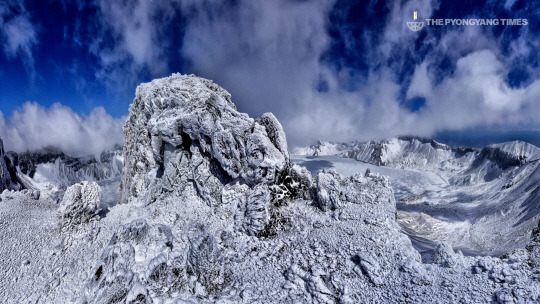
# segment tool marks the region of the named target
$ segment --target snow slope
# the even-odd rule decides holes
[[[296,163],[307,165],[327,162],[339,172],[348,175],[368,169],[389,176],[392,185],[396,192],[399,223],[421,251],[434,247],[434,241],[444,241],[467,253],[474,254],[500,255],[523,246],[528,242],[531,230],[535,227],[540,217],[539,177],[538,173],[540,165],[538,158],[540,149],[527,143],[518,141],[488,146],[480,150],[450,147],[430,140],[413,138],[404,138],[360,144],[356,143],[350,145],[352,149],[339,152],[341,156],[313,157],[298,156],[294,157]],[[348,157],[359,160],[355,164]]]
[[[436,301],[440,303],[535,302],[540,301],[540,285],[536,276],[540,271],[540,236],[536,229],[528,245],[499,258],[487,257],[470,257],[454,252],[448,244],[439,244],[422,259],[396,221],[396,199],[388,178],[370,172],[344,177],[332,170],[325,170],[313,177],[306,168],[291,164],[283,131],[278,121],[270,113],[254,119],[236,111],[228,93],[208,80],[186,75],[174,75],[139,86],[125,129],[124,165],[118,204],[111,206],[106,213],[63,226],[56,200],[46,193],[36,201],[26,192],[3,192],[0,204],[0,239],[5,250],[0,250],[0,255],[10,275],[0,277],[0,302],[5,303],[384,303],[410,302],[415,303]],[[95,196],[86,197],[83,190],[69,192],[67,198],[74,211],[89,206],[75,202],[95,201]],[[433,188],[441,181],[406,171],[405,176],[433,179]],[[93,184],[91,193],[100,192]]]

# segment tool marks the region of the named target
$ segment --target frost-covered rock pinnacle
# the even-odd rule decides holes
[[[130,109],[130,115],[124,128],[125,136],[124,154],[125,158],[124,171],[120,192],[120,202],[125,203],[137,201],[148,205],[164,193],[181,192],[192,186],[197,193],[211,205],[221,202],[221,198],[223,186],[233,181],[248,185],[251,188],[259,184],[271,185],[276,184],[286,177],[289,166],[289,158],[286,138],[281,125],[271,112],[264,114],[261,118],[255,119],[237,111],[229,93],[211,81],[190,75],[175,74],[171,77],[160,79],[141,85],[137,88],[135,100]]]

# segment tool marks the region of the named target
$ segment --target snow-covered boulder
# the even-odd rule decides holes
[[[170,77],[155,80],[139,86],[125,126],[124,169],[120,190],[120,204],[137,201],[146,204],[152,203],[164,193],[179,193],[187,191],[194,191],[210,205],[221,204],[223,186],[233,181],[245,184],[252,188],[259,184],[273,185],[282,183],[288,175],[290,165],[286,139],[281,125],[271,113],[264,114],[261,118],[253,119],[246,114],[237,111],[229,93],[211,81],[190,75],[175,74]]]
[[[100,210],[101,187],[95,182],[84,181],[84,182],[72,185],[66,189],[60,208],[60,213],[65,226],[75,225],[88,222],[97,217]]]
[[[170,227],[160,224],[149,224],[143,219],[138,219],[122,226],[115,232],[94,268],[92,275],[86,283],[83,298],[86,303],[119,303],[152,303],[150,295],[157,296],[167,293],[171,293],[183,288],[186,283],[186,269],[185,252],[173,249],[173,237]]]
[[[338,210],[343,206],[349,203],[358,204],[371,204],[377,202],[377,196],[382,194],[393,201],[393,191],[389,184],[387,177],[374,175],[357,174],[351,177],[345,178],[333,170],[321,171],[317,176],[317,205],[321,210],[325,211],[329,210],[334,211]],[[395,213],[395,203],[384,204],[385,207],[392,208],[391,212]]]

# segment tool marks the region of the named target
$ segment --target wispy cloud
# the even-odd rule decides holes
[[[330,9],[340,10],[339,4],[329,1],[240,1],[234,6],[217,5],[211,1],[185,1],[183,10],[191,12],[184,40],[182,55],[190,60],[192,71],[215,80],[233,93],[233,99],[240,104],[240,108],[256,114],[273,110],[282,121],[293,144],[303,144],[318,138],[330,140],[368,139],[410,134],[430,136],[439,130],[496,125],[513,126],[531,122],[539,108],[531,97],[538,93],[538,82],[533,81],[519,89],[510,87],[506,80],[512,56],[524,56],[517,53],[524,50],[518,46],[505,55],[501,50],[501,40],[479,27],[426,29],[425,44],[419,48],[415,43],[420,34],[409,30],[405,25],[414,10],[418,10],[421,18],[430,18],[441,4],[437,1],[396,1],[387,5],[388,13],[386,24],[378,33],[370,33],[381,37],[365,48],[346,50],[368,61],[366,77],[353,70],[338,70],[330,63],[320,59],[328,49],[328,16]],[[403,104],[403,98],[424,97],[427,104],[417,112],[413,112]],[[326,82],[326,89],[321,91],[316,84],[322,79]],[[449,65],[443,69],[440,65],[440,60],[447,60]],[[342,83],[352,83],[354,90],[346,89]],[[345,40],[352,41],[364,38],[348,36]],[[356,43],[347,43],[356,48]]]
[[[18,58],[22,61],[27,72],[33,83],[37,76],[35,68],[35,60],[33,54],[33,50],[38,43],[37,30],[36,26],[30,21],[30,15],[27,11],[22,1],[10,0],[0,3],[0,35],[2,42],[2,48],[6,56],[11,59]]]
[[[91,51],[98,57],[100,66],[97,70],[96,77],[112,89],[134,87],[140,79],[144,79],[147,74],[153,77],[159,76],[169,73],[168,59],[165,54],[164,49],[168,46],[170,37],[164,37],[161,33],[162,28],[167,26],[176,16],[173,3],[162,1],[141,0],[137,1],[111,1],[101,0],[96,2],[99,12],[98,16],[100,24],[96,38],[92,42]]]

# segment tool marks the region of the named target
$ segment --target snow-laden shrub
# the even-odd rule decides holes
[[[60,212],[62,219],[64,225],[75,225],[88,222],[97,217],[100,210],[101,187],[95,182],[84,181],[84,182],[72,185],[66,189],[60,208]]]

